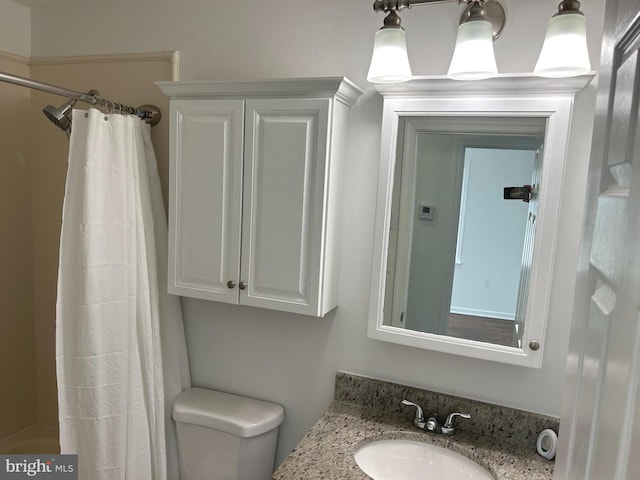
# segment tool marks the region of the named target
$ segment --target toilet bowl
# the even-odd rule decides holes
[[[180,463],[181,480],[269,480],[273,471],[278,429],[284,418],[284,410],[280,405],[221,392],[199,388],[192,388],[181,392],[174,402],[172,413],[176,424]]]

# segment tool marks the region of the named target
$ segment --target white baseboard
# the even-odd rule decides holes
[[[514,313],[474,309],[461,307],[451,306],[450,312],[456,314],[474,316],[484,317],[505,320],[515,321],[515,315]]]

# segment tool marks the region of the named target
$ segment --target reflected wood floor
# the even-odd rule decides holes
[[[513,346],[515,322],[510,320],[505,320],[483,317],[464,315],[451,313],[449,319],[449,336],[509,346]]]

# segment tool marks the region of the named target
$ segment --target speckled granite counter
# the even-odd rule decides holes
[[[535,450],[535,435],[548,426],[557,428],[557,420],[551,418],[473,401],[351,375],[339,373],[336,379],[336,400],[274,473],[274,480],[314,479],[331,480],[364,480],[370,478],[360,470],[353,457],[360,446],[373,440],[398,438],[422,441],[445,447],[464,455],[485,468],[498,480],[550,480],[553,475],[553,463],[540,457]],[[412,427],[413,409],[404,410],[398,406],[403,397],[425,406],[425,415],[432,411],[431,404],[454,405],[441,412],[460,411],[471,412],[472,420],[458,422],[458,432],[452,436],[422,432]],[[362,400],[355,404],[344,400],[352,395]],[[387,403],[390,409],[378,408]],[[472,407],[465,411],[461,406]],[[491,418],[491,424],[484,423]]]

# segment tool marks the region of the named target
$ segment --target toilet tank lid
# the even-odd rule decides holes
[[[244,438],[253,437],[270,431],[278,427],[284,419],[284,410],[282,406],[268,402],[231,394],[200,388],[190,388],[180,393],[173,404],[173,419],[177,422],[189,423],[216,429]]]

